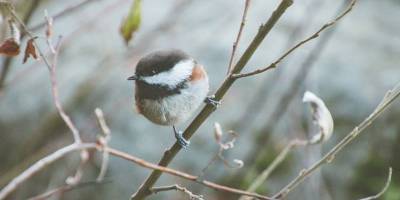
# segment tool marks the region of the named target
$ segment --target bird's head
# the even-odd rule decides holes
[[[149,54],[140,59],[136,67],[136,70],[134,75],[128,78],[128,80],[134,80],[144,82],[148,84],[155,85],[163,85],[171,87],[174,87],[183,81],[187,80],[192,74],[192,71],[196,63],[192,58],[182,51],[178,50],[164,50],[160,51],[157,51]]]

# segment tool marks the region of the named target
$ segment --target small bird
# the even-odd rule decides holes
[[[153,123],[166,126],[172,126],[175,136],[178,142],[183,148],[187,148],[190,142],[183,137],[183,132],[176,129],[176,125],[187,120],[200,105],[204,102],[212,105],[216,107],[220,103],[212,97],[208,97],[209,85],[207,73],[201,64],[197,63],[194,59],[184,52],[180,50],[162,50],[153,52],[140,59],[136,67],[135,75],[129,77],[128,80],[135,80],[136,84],[135,91],[135,103],[137,111]]]

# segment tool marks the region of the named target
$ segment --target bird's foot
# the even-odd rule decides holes
[[[183,149],[187,149],[189,146],[190,145],[190,141],[186,140],[183,136],[183,132],[181,131],[176,130],[175,126],[173,126],[173,130],[174,130],[175,137],[177,141]]]
[[[211,105],[216,108],[221,104],[221,102],[217,100],[216,100],[214,95],[212,95],[207,97],[206,97],[204,101],[205,103]]]

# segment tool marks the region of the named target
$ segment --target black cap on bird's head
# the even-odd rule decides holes
[[[162,50],[153,52],[147,55],[140,59],[136,67],[135,75],[132,76],[127,79],[130,80],[137,80],[141,77],[147,77],[152,76],[158,74],[162,72],[168,71],[174,67],[175,65],[181,61],[191,59],[189,55],[188,55],[184,52],[180,50],[173,49],[171,50]]]

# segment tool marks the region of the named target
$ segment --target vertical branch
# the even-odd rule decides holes
[[[111,138],[111,131],[107,125],[105,120],[104,115],[101,109],[97,108],[96,107],[95,112],[96,116],[101,129],[104,135],[105,136],[100,136],[98,139],[98,141],[102,147],[108,147],[108,143]],[[109,157],[109,153],[106,151],[104,151],[104,148],[103,149],[103,157],[100,172],[97,178],[97,182],[101,182],[103,180],[107,170],[108,166]]]
[[[233,62],[235,55],[237,47],[239,43],[246,20],[248,8],[251,0],[246,0],[245,3],[244,9],[243,13],[242,18],[239,29],[235,42],[233,44],[231,55],[229,61],[227,74],[230,74],[232,69]]]
[[[286,10],[288,8],[292,5],[293,1],[291,0],[282,0],[276,10],[272,14],[266,23],[260,27],[259,31],[237,63],[232,69],[232,73],[239,73],[243,69],[254,53],[258,47]],[[146,180],[142,184],[136,193],[132,195],[131,200],[145,199],[151,193],[150,189],[156,182],[159,178],[163,172],[156,170],[154,170]],[[212,105],[206,105],[187,128],[184,133],[184,137],[188,140],[215,109]],[[181,146],[176,142],[170,149],[165,152],[158,165],[163,166],[167,166],[174,158],[181,149]],[[216,92],[215,95],[216,100],[221,100],[222,98],[235,81],[235,79],[227,76],[224,81]]]
[[[70,118],[65,112],[62,106],[60,101],[59,94],[58,85],[56,75],[56,66],[57,64],[60,45],[57,45],[57,47],[52,49],[55,49],[52,62],[49,69],[51,82],[51,87],[54,103],[59,114],[71,131],[72,132],[75,143],[82,143],[82,141],[78,130]],[[42,58],[44,58],[43,55]]]

